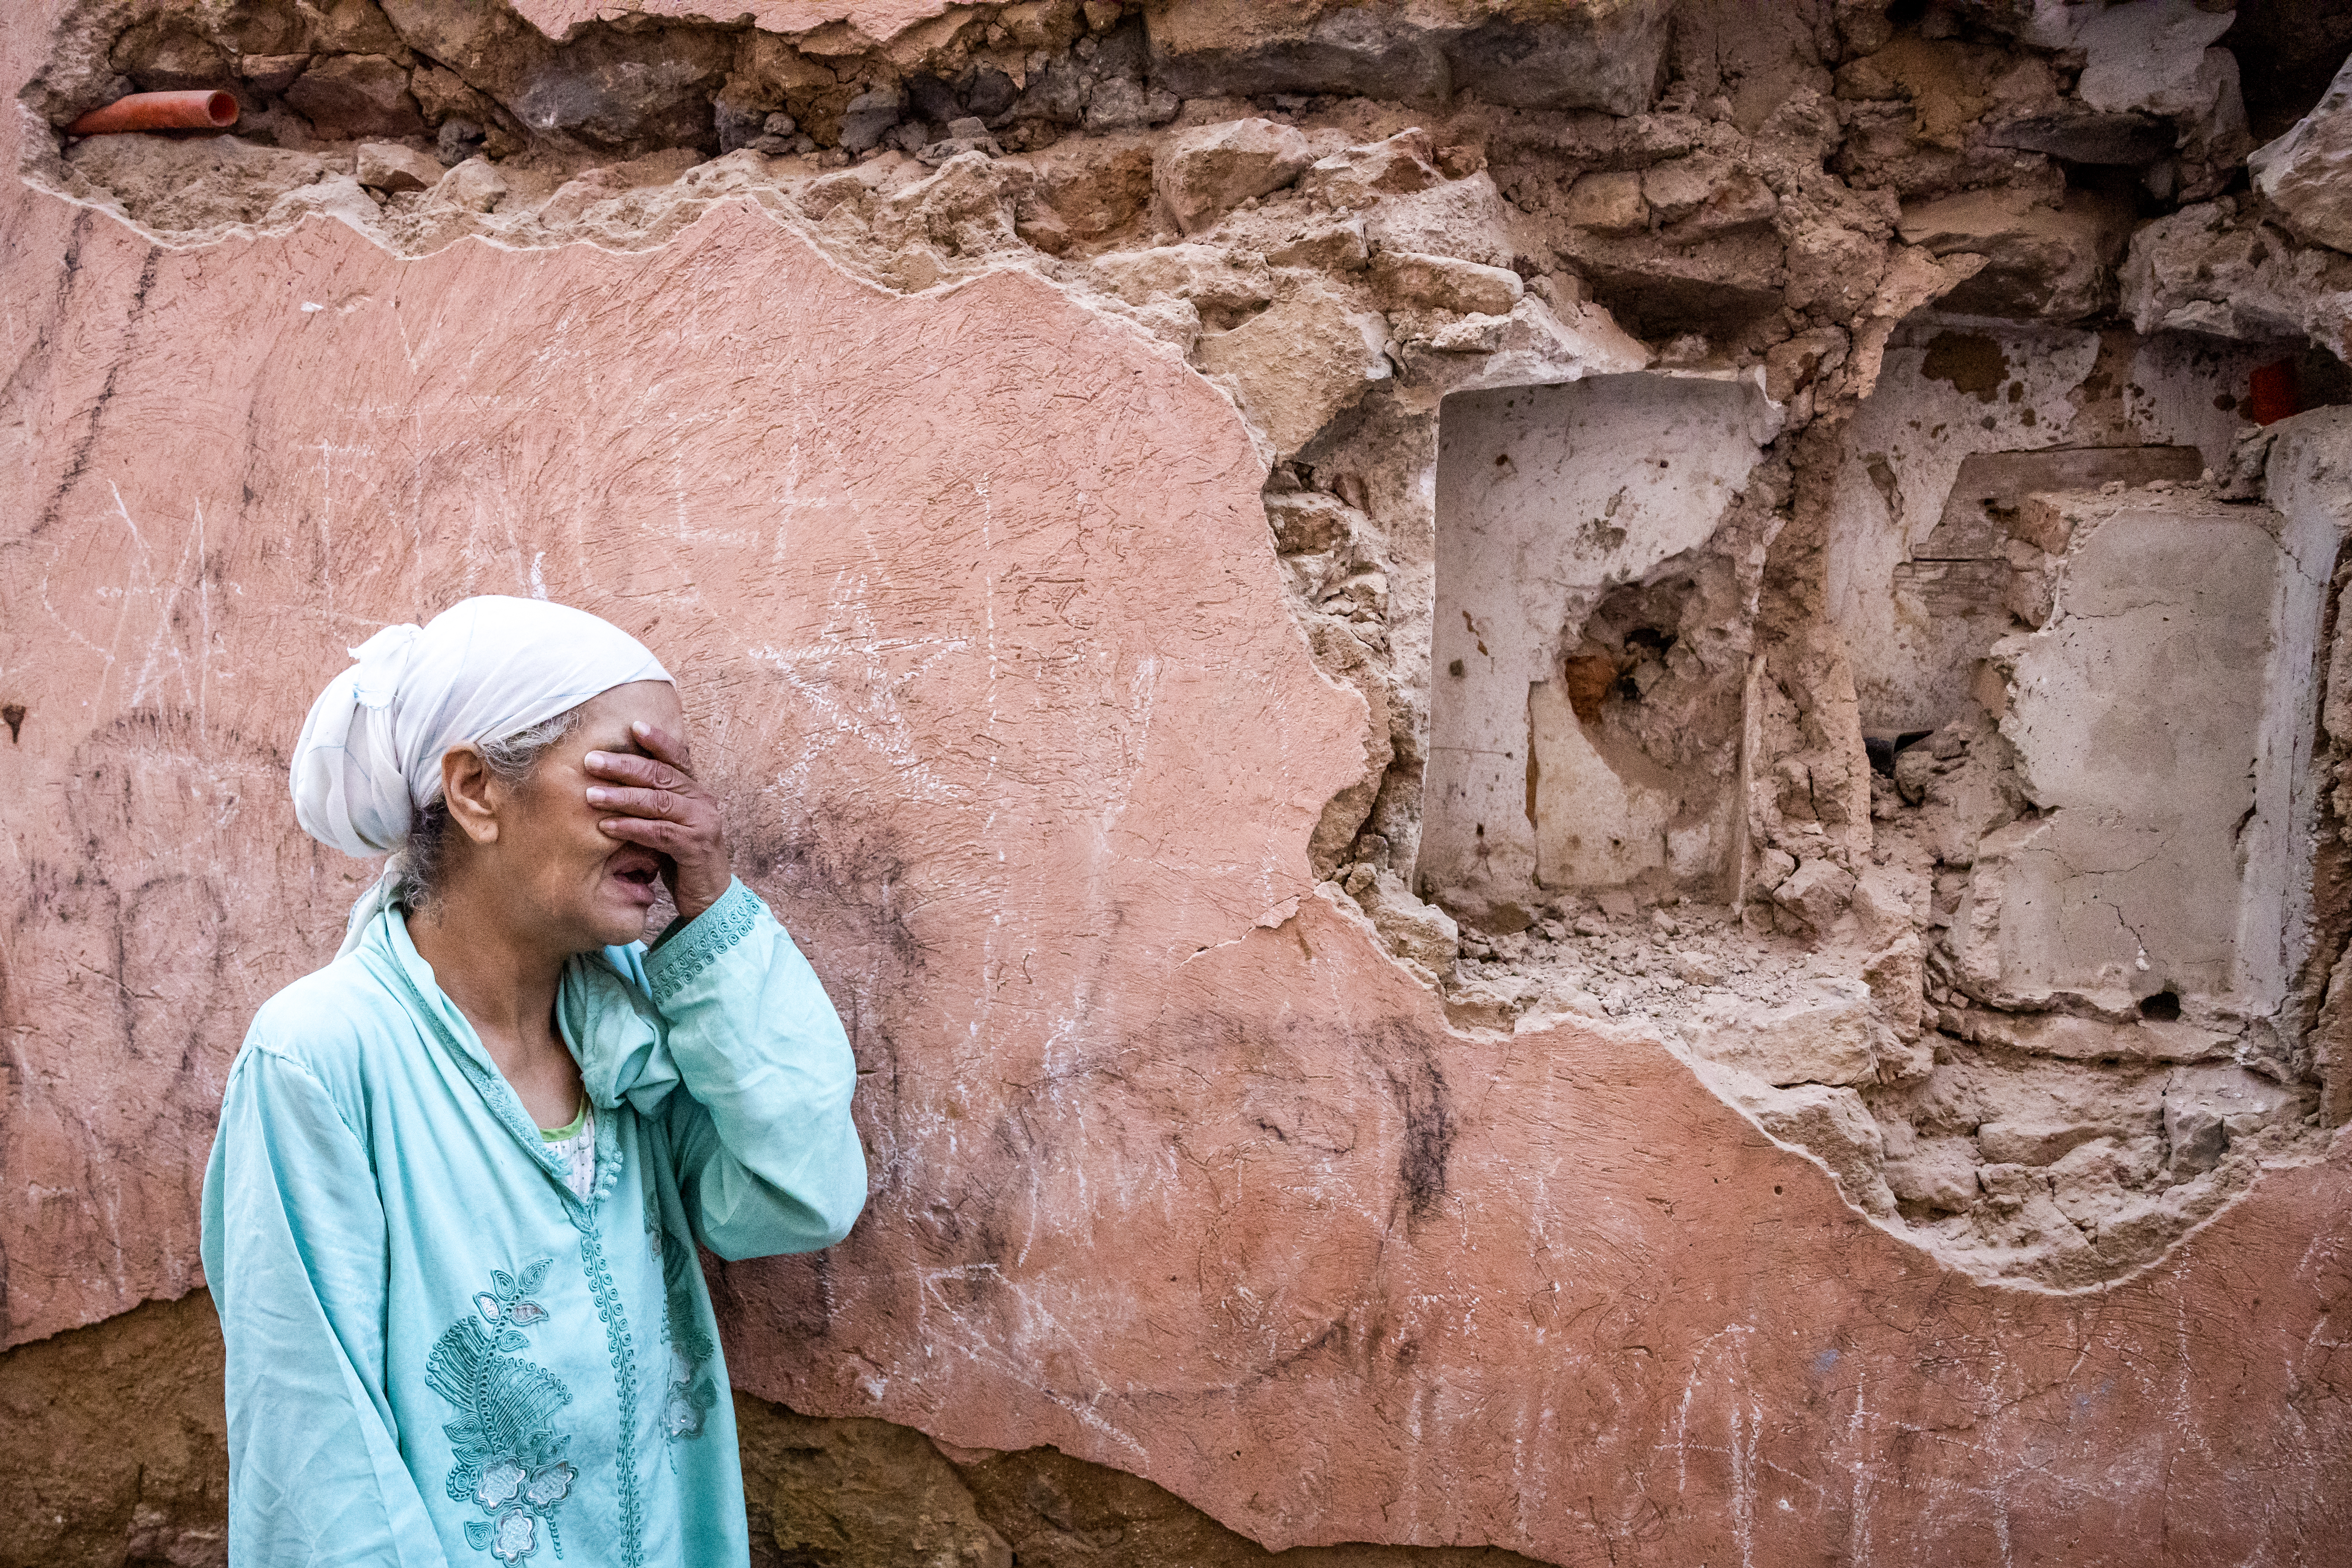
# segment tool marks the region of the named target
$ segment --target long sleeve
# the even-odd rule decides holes
[[[446,1568],[446,1558],[402,1456],[383,1384],[387,1229],[366,1151],[320,1080],[299,1062],[250,1041],[231,1075],[204,1188],[202,1256],[226,1338],[232,1563],[239,1568],[365,1564],[370,1568]]]
[[[810,966],[761,900],[738,880],[719,901],[646,955],[644,968],[653,1001],[665,1019],[668,1054],[687,1094],[667,1100],[680,1188],[703,1245],[730,1259],[814,1250],[841,1240],[863,1206],[867,1176],[850,1111],[856,1066],[841,1022]]]

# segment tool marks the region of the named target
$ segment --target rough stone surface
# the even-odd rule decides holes
[[[225,1356],[210,1297],[201,1290],[176,1300],[152,1302],[97,1325],[0,1352],[0,1471],[8,1477],[9,1500],[0,1511],[0,1568],[117,1568],[136,1563],[215,1568],[226,1563],[227,1448],[221,1392]]]
[[[1703,1017],[1693,1033],[1694,1048],[1710,1059],[1742,1071],[1775,1087],[1805,1084],[1840,1086],[1874,1082],[1878,1076],[1877,1042],[1882,1032],[1866,987],[1852,981],[1818,982],[1794,1001],[1778,1007],[1761,1008],[1733,1001],[1712,1018]]]
[[[2253,181],[2282,223],[2307,240],[2342,251],[2352,251],[2352,211],[2344,195],[2347,170],[2352,170],[2352,81],[2341,71],[2317,106],[2283,137],[2257,150],[2249,161]]]
[[[1469,313],[1507,314],[1522,296],[1524,286],[1517,275],[1507,268],[1402,250],[1383,249],[1371,264],[1370,281],[1385,300],[1394,306]]]
[[[1209,127],[1174,140],[1161,152],[1154,165],[1154,185],[1182,229],[1189,233],[1208,226],[1233,206],[1290,183],[1313,161],[1307,140],[1297,129],[1254,118]]]
[[[350,136],[398,136],[414,133],[425,128],[415,100],[408,90],[406,75],[395,62],[381,55],[340,56],[310,66],[286,91],[287,105],[322,129]]]
[[[1154,73],[1179,93],[1334,93],[1425,102],[1443,99],[1456,83],[1491,102],[1521,109],[1598,109],[1623,115],[1648,106],[1663,62],[1670,7],[1661,0],[1597,0],[1573,6],[1538,6],[1489,19],[1482,7],[1436,0],[1361,8],[1308,0],[1263,5],[1218,3],[1160,7],[1150,15]]]
[[[1392,368],[1382,352],[1383,327],[1379,316],[1356,310],[1342,296],[1320,289],[1303,292],[1255,316],[1237,328],[1201,340],[1196,361],[1207,375],[1234,375],[1243,388],[1241,402],[1252,414],[1276,454],[1294,455],[1335,416],[1359,399],[1370,385],[1390,376]]]
[[[445,170],[436,159],[394,142],[362,143],[357,152],[355,178],[362,186],[387,193],[431,189],[442,181]]]
[[[1898,228],[1903,239],[1941,256],[1968,252],[1987,258],[1985,268],[1946,298],[1954,310],[1989,315],[2074,321],[2096,313],[2115,300],[2115,267],[2121,258],[2131,230],[2129,210],[2085,193],[2072,193],[2055,206],[2030,191],[2005,190],[1958,195],[1906,207]]]

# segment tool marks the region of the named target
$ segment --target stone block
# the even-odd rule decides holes
[[[1444,1005],[1447,1020],[1460,1027],[1510,1031],[1538,991],[1537,984],[1523,976],[1508,976],[1498,979],[1481,979],[1466,983],[1445,993]]]
[[[1739,1069],[1777,1087],[1803,1083],[1849,1085],[1876,1081],[1878,1045],[1883,1034],[1867,987],[1858,981],[1833,978],[1808,981],[1796,999],[1776,1007],[1736,997],[1703,1010],[1690,1033],[1694,1048],[1709,1059]]]
[[[1858,1093],[1853,1089],[1808,1082],[1792,1088],[1741,1095],[1741,1102],[1773,1136],[1808,1150],[1829,1166],[1847,1197],[1866,1212],[1883,1215],[1893,1213],[1897,1202],[1884,1175],[1884,1151],[1881,1129]]]
[[[839,130],[839,146],[845,152],[857,154],[880,144],[886,135],[898,126],[904,113],[905,99],[903,91],[893,83],[873,87],[851,99],[842,115]]]
[[[1097,82],[1089,94],[1084,121],[1088,130],[1096,132],[1161,124],[1175,117],[1181,106],[1181,99],[1162,88],[1127,77],[1115,77]]]
[[[359,147],[356,156],[356,177],[361,185],[388,193],[430,189],[443,180],[444,171],[437,158],[395,142],[365,142]]]
[[[1971,1208],[1980,1194],[1975,1173],[1979,1163],[1975,1144],[1965,1136],[1918,1139],[1909,1152],[1885,1160],[1882,1174],[1894,1196],[1901,1202],[1924,1204],[1935,1210],[1956,1213]]]
[[[1884,946],[1912,931],[1915,919],[1912,902],[1905,892],[1902,881],[1889,868],[1867,867],[1858,875],[1850,907],[1855,915],[1863,941],[1875,947]]]
[[[1652,215],[1664,225],[1661,237],[1668,243],[1683,244],[1713,238],[1768,223],[1779,210],[1778,199],[1750,167],[1717,154],[1698,153],[1653,166],[1641,175],[1641,193]]]
[[[1670,0],[1591,0],[1583,5],[1488,13],[1477,7],[1412,5],[1372,6],[1302,5],[1276,7],[1214,3],[1160,7],[1148,12],[1151,73],[1155,80],[1182,96],[1330,94],[1440,104],[1455,92],[1509,108],[1549,110],[1583,109],[1630,116],[1648,107],[1665,63]]]
[[[1367,237],[1376,248],[1440,255],[1507,268],[1515,256],[1508,212],[1490,175],[1482,171],[1410,194],[1384,198],[1370,205],[1364,215]]]
[[[2092,110],[2107,113],[2141,112],[2200,123],[2217,112],[2224,89],[2234,99],[2238,87],[2234,58],[2226,67],[2210,57],[2226,52],[2212,47],[2229,29],[2231,11],[2209,9],[2196,0],[2127,0],[2090,15],[2081,25],[2075,39],[2086,58],[2075,91]]]
[[[1338,294],[1319,285],[1301,290],[1230,331],[1202,336],[1195,351],[1195,361],[1205,374],[1233,377],[1244,412],[1282,458],[1295,454],[1335,416],[1392,372],[1383,352],[1387,328],[1380,316],[1361,311]]]
[[[1378,198],[1422,191],[1443,183],[1445,177],[1435,165],[1433,147],[1427,132],[1414,127],[1376,142],[1347,148],[1315,161],[1299,177],[1300,190],[1347,204],[1368,205]]]
[[[1109,253],[1095,258],[1093,265],[1123,300],[1139,305],[1156,294],[1166,294],[1190,300],[1202,311],[1243,311],[1268,302],[1272,296],[1265,267],[1256,256],[1234,253],[1207,245],[1182,244],[1139,251]]]
[[[1578,178],[1568,193],[1562,216],[1572,226],[1606,237],[1627,237],[1647,232],[1650,207],[1643,194],[1643,174],[1638,171],[1612,171],[1587,174]]]
[[[1295,128],[1261,119],[1244,119],[1201,128],[1174,138],[1163,146],[1154,162],[1153,186],[1184,231],[1191,234],[1213,226],[1221,216],[1247,198],[1266,194],[1290,183],[1314,161],[1305,136]]]
[[[2218,1165],[2229,1143],[2222,1118],[2208,1107],[2192,1101],[2179,1102],[2168,1099],[2163,1111],[2167,1176],[2174,1182],[2186,1181]]]
[[[306,54],[268,55],[247,55],[238,61],[238,74],[254,92],[266,94],[282,94],[309,66],[311,57]]]
[[[2258,149],[2249,159],[2249,170],[2276,219],[2303,238],[2342,251],[2352,251],[2352,60],[2347,60],[2317,105],[2284,136]]]
[[[1833,862],[1821,859],[1803,860],[1794,872],[1772,889],[1773,903],[1813,931],[1824,933],[1846,910],[1856,884],[1853,874]]]
[[[1381,868],[1366,877],[1350,877],[1348,889],[1364,908],[1381,936],[1399,956],[1420,963],[1433,973],[1444,973],[1458,956],[1460,938],[1457,922],[1443,910],[1419,900],[1395,872]]]
[[[1718,956],[1700,951],[1685,950],[1675,953],[1671,961],[1675,973],[1688,984],[1703,986],[1721,985],[1728,974],[1727,964]]]
[[[2267,1130],[2294,1127],[2310,1111],[2312,1096],[2308,1085],[2285,1085],[2246,1070],[2233,1062],[2213,1062],[2177,1068],[2168,1075],[2163,1093],[2168,1114],[2177,1108],[2200,1107],[2220,1118],[2231,1139],[2249,1137]]]
[[[1353,218],[1312,228],[1265,253],[1269,266],[1307,268],[1335,271],[1354,271],[1362,268],[1370,260],[1370,247],[1362,219]]]
[[[1049,216],[1068,242],[1089,243],[1108,237],[1137,220],[1147,210],[1153,192],[1153,158],[1149,147],[1126,143],[1120,139],[1087,139],[1070,141],[1022,159],[1035,176],[1021,207],[1024,216]]]
[[[381,55],[337,55],[321,59],[306,69],[286,92],[286,103],[325,135],[352,137],[398,137],[420,133],[425,129],[417,102],[409,90],[407,74],[392,59]]]
[[[2055,1013],[2018,1015],[1981,1009],[1973,1011],[1975,1040],[2035,1055],[2076,1061],[2196,1062],[2228,1058],[2235,1044],[2235,1037],[2178,1021],[2145,1019],[2125,1024]]]
[[[1862,974],[1887,1023],[1899,1040],[1910,1041],[1919,1037],[1924,1009],[1924,947],[1916,932],[1907,931],[1864,961]]]
[[[1387,308],[1431,309],[1467,313],[1507,314],[1522,296],[1524,286],[1517,274],[1506,269],[1444,257],[1384,249],[1371,261],[1370,280]]]
[[[494,210],[508,193],[507,182],[495,166],[481,158],[470,159],[447,171],[436,184],[428,197],[428,205],[453,207],[484,214]]]
[[[1330,552],[1350,542],[1363,514],[1337,497],[1324,492],[1308,490],[1266,496],[1265,502],[1277,552],[1286,554]]]
[[[1969,253],[1988,258],[1982,270],[1945,295],[1944,307],[1958,312],[2073,321],[2109,308],[2116,297],[2114,268],[2124,254],[2137,215],[2129,204],[2086,191],[2069,191],[2055,206],[2030,190],[2005,186],[1905,205],[1897,229],[1903,240],[1940,257]]]

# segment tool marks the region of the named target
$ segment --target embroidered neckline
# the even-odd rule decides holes
[[[503,1076],[457,1037],[420,985],[400,948],[409,944],[404,923],[398,936],[384,932],[391,969],[415,1004],[417,1013],[438,1033],[480,1095],[487,1109],[552,1179],[567,1205],[593,1207],[616,1183],[623,1163],[617,1121],[599,1137],[595,1152],[595,1178],[584,1198],[570,1186],[571,1163],[552,1150]],[[383,921],[399,921],[403,911],[394,904],[376,918]],[[442,1003],[455,1011],[444,992]],[[583,1087],[583,1109],[589,1104]],[[558,1028],[562,1026],[559,1009]]]

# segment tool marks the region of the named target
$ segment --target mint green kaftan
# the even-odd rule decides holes
[[[423,1568],[744,1564],[745,1511],[728,1382],[695,1245],[732,1259],[823,1247],[843,1237],[864,1204],[866,1165],[848,1112],[856,1071],[844,1032],[814,974],[761,902],[739,881],[716,905],[659,942],[582,955],[566,966],[557,1013],[595,1110],[597,1173],[584,1201],[414,945],[397,907],[377,916],[356,950],[276,994],[258,1013],[231,1072],[203,1196],[203,1260],[227,1340],[231,1561],[239,1568],[341,1563]]]

